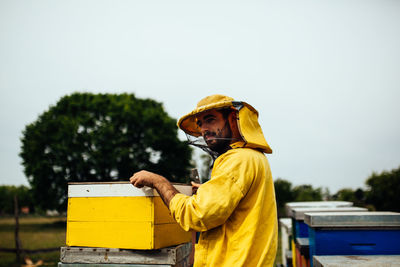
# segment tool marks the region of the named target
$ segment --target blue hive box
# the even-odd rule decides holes
[[[388,212],[337,212],[333,213],[305,213],[304,221],[309,227],[309,238],[310,260],[316,255],[400,255],[400,213]]]

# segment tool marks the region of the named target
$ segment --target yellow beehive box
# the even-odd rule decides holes
[[[155,249],[190,242],[192,234],[183,230],[173,219],[156,190],[146,187],[139,189],[126,182],[110,182],[108,183],[69,183],[68,190],[67,231],[66,242],[67,246],[79,246],[136,249]],[[180,192],[189,195],[191,194],[191,186],[183,185],[174,185]]]

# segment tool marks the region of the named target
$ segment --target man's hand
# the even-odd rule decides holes
[[[142,171],[136,172],[130,179],[130,183],[136,187],[141,188],[145,186],[151,187],[152,188],[156,188],[156,184],[162,182],[165,178],[161,176],[154,173],[143,170]]]
[[[192,181],[191,183],[192,187],[192,194],[196,194],[198,189],[201,185],[202,184],[196,183]]]
[[[166,206],[168,207],[171,200],[175,195],[175,194],[179,193],[166,178],[157,174],[143,170],[134,174],[130,179],[130,183],[134,186],[140,188],[147,186],[153,188],[155,188],[161,197]]]

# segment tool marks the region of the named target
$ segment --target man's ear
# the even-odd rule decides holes
[[[233,111],[229,114],[228,119],[229,123],[232,133],[232,137],[236,139],[241,139],[240,130],[239,132],[237,118],[237,112],[235,111]]]

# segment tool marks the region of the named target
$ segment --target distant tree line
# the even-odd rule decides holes
[[[323,190],[322,188],[313,188],[312,185],[305,185],[293,186],[291,182],[279,178],[274,183],[278,209],[278,215],[281,217],[286,217],[284,207],[287,202],[302,201],[311,201],[332,200],[349,201],[354,203],[354,206],[365,207],[370,210],[383,211],[389,211],[400,212],[400,167],[391,171],[384,171],[380,173],[373,173],[366,181],[366,190],[359,188],[355,190],[348,188],[341,189],[335,194],[331,195],[327,189]]]

